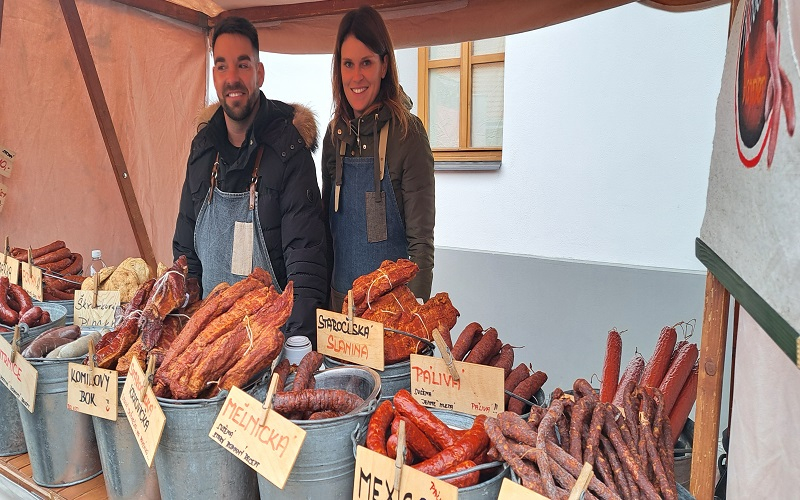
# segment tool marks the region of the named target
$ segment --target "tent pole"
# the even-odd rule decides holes
[[[100,129],[133,231],[141,257],[145,260],[152,270],[156,270],[156,260],[154,254],[137,200],[105,97],[76,5],[75,0],[59,0],[64,17]]]
[[[711,272],[707,272],[703,325],[699,361],[696,418],[694,432],[690,488],[693,496],[698,500],[712,500],[715,483],[722,389],[730,297],[729,293]]]
[[[3,10],[3,6],[4,0],[0,0],[0,43],[2,40],[2,28]]]

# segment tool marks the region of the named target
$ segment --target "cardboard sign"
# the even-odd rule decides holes
[[[454,378],[441,358],[412,354],[410,359],[411,371],[411,393],[421,405],[433,408],[453,410],[474,415],[484,414],[488,416],[495,416],[504,410],[504,370],[500,368],[456,361],[454,363],[459,375],[460,381]]]
[[[4,257],[2,253],[0,253],[0,276],[6,276],[11,284],[18,284],[20,266],[20,262],[9,255]]]
[[[74,301],[74,316],[73,323],[81,327],[90,326],[106,327],[113,328],[115,324],[115,310],[120,304],[120,293],[118,290],[110,291],[97,291],[97,306],[93,307],[94,290],[76,290]]]
[[[0,212],[2,212],[6,199],[9,190],[7,186],[1,182],[0,183]]]
[[[165,423],[165,416],[157,401],[152,389],[147,382],[138,360],[133,357],[120,399],[124,411],[127,416],[141,451],[149,467],[152,463]]]
[[[502,482],[500,491],[498,496],[498,500],[548,500],[548,498],[512,481],[505,477]]]
[[[317,309],[317,320],[318,352],[344,361],[369,367],[380,371],[384,370],[384,351],[383,347],[384,337],[382,324],[354,317],[352,322],[345,315],[322,309]]]
[[[458,495],[457,487],[423,473],[404,464],[401,475],[399,490],[395,490],[395,460],[358,445],[356,456],[354,485],[352,500],[387,500],[391,499],[414,500],[456,500]]]
[[[43,301],[42,278],[42,270],[39,268],[26,263],[20,267],[22,267],[22,288],[34,299],[38,301]]]
[[[10,178],[13,167],[13,161],[15,153],[7,149],[0,146],[0,175]]]
[[[31,364],[18,353],[15,357],[14,362],[11,361],[12,355],[12,345],[2,337],[0,337],[0,380],[23,405],[31,414],[34,410],[38,372]]]
[[[268,412],[265,425],[259,425],[263,411],[262,403],[235,386],[233,386],[209,434],[210,437],[276,486],[282,489],[287,481],[305,439],[306,431],[291,422],[273,410]]]
[[[92,368],[86,365],[74,363],[69,363],[68,367],[67,406],[69,410],[91,415],[110,420],[116,420],[118,413],[118,371],[98,368]]]

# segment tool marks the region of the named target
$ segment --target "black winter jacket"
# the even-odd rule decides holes
[[[265,146],[257,184],[259,196],[258,214],[269,256],[279,284],[283,289],[290,280],[294,282],[294,308],[284,330],[286,337],[298,334],[307,336],[316,344],[315,309],[325,305],[328,287],[325,253],[325,231],[322,216],[320,194],[310,149],[316,148],[316,123],[309,109],[268,99],[261,93],[257,116],[241,148],[235,148],[228,140],[223,110],[218,107],[208,122],[193,139],[188,160],[186,178],[183,186],[173,242],[173,256],[187,255],[190,274],[202,282],[202,267],[194,247],[194,232],[196,219],[209,189],[212,168],[217,152],[221,154],[217,185],[224,192],[244,192],[248,190],[256,151],[260,143]]]

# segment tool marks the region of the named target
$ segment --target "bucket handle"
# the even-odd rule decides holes
[[[353,457],[356,457],[357,453],[357,448],[360,443],[364,441],[368,427],[368,422],[365,426],[364,422],[359,422],[356,426],[351,433],[352,448],[353,452]]]
[[[434,476],[438,479],[443,480],[455,478],[474,472],[479,471],[490,469],[504,465],[504,463],[499,461],[494,461],[481,464],[459,471],[451,473],[438,476]]]

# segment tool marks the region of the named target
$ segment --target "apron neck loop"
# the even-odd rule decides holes
[[[257,179],[259,169],[263,153],[264,146],[259,144],[257,151],[255,160],[251,176],[251,182],[249,188],[249,209],[254,211],[255,205],[255,195]]]
[[[210,203],[213,197],[213,193],[216,188],[219,164],[219,152],[217,152],[215,160],[213,165],[212,170],[210,181],[210,187],[208,195],[208,202]]]
[[[380,157],[378,153],[379,149],[378,118],[378,114],[375,114],[373,124],[373,137],[374,149],[373,153],[374,167],[373,173],[374,181],[374,193],[376,203],[381,203],[381,180]]]
[[[339,153],[336,157],[336,172],[334,200],[334,212],[338,212],[339,198],[342,182],[343,158],[346,152],[346,148],[347,144],[344,140],[340,140],[339,145]]]

